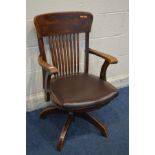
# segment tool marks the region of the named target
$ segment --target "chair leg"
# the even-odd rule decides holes
[[[60,151],[61,151],[61,150],[63,146],[66,135],[69,128],[71,124],[74,119],[74,116],[71,114],[69,114],[69,115],[66,122],[65,123],[61,131],[61,132],[57,145],[57,150]]]
[[[44,92],[44,98],[46,102],[50,101],[50,93],[45,91]]]
[[[40,113],[40,117],[41,119],[45,119],[46,118],[48,114],[52,114],[59,113],[61,111],[55,107],[48,107],[46,108]]]
[[[87,113],[76,113],[76,116],[84,119],[95,126],[97,128],[98,128],[105,138],[106,137],[108,136],[108,130],[106,126],[95,118],[96,117],[91,116]]]

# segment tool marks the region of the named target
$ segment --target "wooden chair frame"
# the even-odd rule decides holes
[[[64,66],[61,67],[63,68],[58,68],[54,65],[48,64],[45,52],[43,38],[49,36],[55,35],[56,38],[58,34],[59,35],[62,35],[62,40],[64,36],[64,35],[73,33],[73,39],[76,35],[77,39],[76,43],[78,44],[79,37],[78,34],[81,33],[85,33],[85,62],[84,73],[88,73],[89,67],[89,54],[92,54],[104,59],[105,60],[101,68],[100,75],[100,79],[106,81],[106,72],[109,65],[117,63],[117,59],[116,58],[112,56],[99,51],[94,50],[89,48],[89,32],[90,32],[93,19],[93,15],[91,13],[85,12],[62,12],[60,13],[54,13],[41,15],[37,16],[34,18],[34,22],[36,29],[40,54],[38,60],[39,63],[42,68],[43,74],[43,86],[45,93],[45,100],[48,101],[53,101],[57,106],[53,107],[53,106],[45,108],[41,113],[40,116],[42,118],[46,118],[47,115],[57,113],[64,112],[68,114],[68,117],[63,128],[62,129],[57,145],[57,150],[61,150],[63,146],[65,138],[65,137],[70,126],[75,117],[75,116],[84,119],[92,124],[99,129],[104,137],[107,137],[108,133],[108,130],[106,126],[95,118],[87,113],[88,111],[89,110],[68,111],[64,109],[61,109],[59,106],[61,104],[57,97],[53,94],[50,88],[50,83],[51,77],[52,75],[56,77],[59,76],[63,76],[65,68],[65,61],[63,62]],[[79,50],[77,46],[77,60],[78,66],[79,64]],[[72,72],[72,74],[78,74],[79,72],[79,68],[75,68],[74,72]],[[73,21],[71,25],[70,20],[74,20]],[[71,73],[68,73],[66,70],[66,75]],[[71,41],[75,42],[74,39]],[[54,36],[51,40],[53,39],[54,41]],[[57,45],[57,43],[54,44]],[[75,72],[76,69],[76,73]]]

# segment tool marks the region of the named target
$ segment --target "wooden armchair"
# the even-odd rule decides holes
[[[68,130],[72,122],[76,116],[84,119],[91,123],[99,129],[103,135],[103,136],[107,137],[108,133],[108,129],[100,122],[94,117],[89,115],[88,112],[104,106],[117,96],[118,92],[116,88],[106,81],[106,71],[109,64],[113,64],[117,63],[117,59],[114,57],[95,50],[89,48],[89,32],[90,32],[93,19],[93,14],[86,12],[62,12],[58,13],[51,13],[47,14],[39,15],[34,18],[34,22],[36,29],[37,34],[40,53],[38,60],[39,63],[42,68],[43,76],[43,86],[45,93],[45,101],[52,101],[55,106],[48,107],[43,110],[40,115],[41,118],[46,118],[47,114],[65,112],[68,116],[67,121],[62,129],[57,145],[57,150],[61,150],[63,146],[65,137]],[[88,73],[89,61],[89,54],[93,54],[102,58],[105,60],[101,68],[100,77],[97,77]],[[84,32],[85,36],[85,51],[84,73],[79,73],[79,34]],[[45,36],[48,40],[48,42],[51,52],[52,64],[48,64],[47,61],[46,54],[44,46],[45,44],[44,40]]]

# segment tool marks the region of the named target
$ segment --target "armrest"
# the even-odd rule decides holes
[[[109,65],[110,64],[116,64],[118,62],[117,58],[116,58],[112,56],[101,52],[96,50],[92,49],[89,48],[89,53],[92,54],[93,54],[102,58],[106,60],[105,61],[102,66],[100,73],[100,78],[106,81],[106,72]]]
[[[41,55],[39,55],[38,60],[39,65],[43,67],[43,69],[44,69],[51,74],[58,73],[58,69],[52,65],[49,64],[42,59]]]
[[[118,62],[117,58],[116,58],[112,56],[101,52],[96,50],[92,49],[89,48],[89,53],[93,54],[100,57],[104,59],[110,64],[114,64]]]

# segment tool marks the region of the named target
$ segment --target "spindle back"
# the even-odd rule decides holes
[[[93,18],[92,14],[87,12],[62,12],[58,13],[54,13],[39,15],[34,18],[34,23],[36,28],[37,34],[40,53],[43,59],[43,60],[47,62],[46,55],[43,38],[47,36],[52,57],[52,61],[54,66],[58,67],[58,72],[57,76],[61,76],[73,74],[78,74],[79,72],[79,42],[80,42],[79,38],[79,34],[81,33],[85,33],[85,71],[87,74],[88,70],[88,64],[89,56],[88,58],[89,38],[89,33],[91,29]]]

